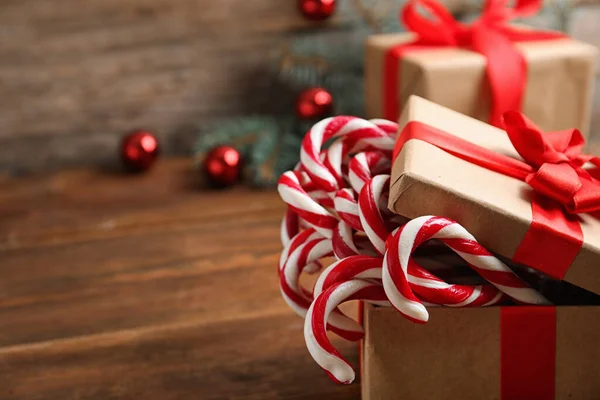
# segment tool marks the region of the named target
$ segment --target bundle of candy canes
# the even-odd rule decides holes
[[[281,293],[289,306],[300,316],[305,318],[304,333],[307,347],[313,358],[336,382],[351,383],[355,376],[351,366],[332,345],[326,334],[327,329],[348,340],[360,340],[364,333],[361,325],[340,311],[337,306],[347,301],[360,300],[380,306],[392,307],[411,321],[424,324],[428,319],[427,306],[470,307],[488,306],[508,301],[526,304],[548,304],[547,300],[523,281],[506,265],[481,246],[470,233],[457,223],[446,218],[426,216],[407,221],[387,210],[392,154],[398,128],[396,123],[381,119],[365,120],[356,117],[340,116],[321,120],[312,127],[303,140],[299,163],[294,170],[283,173],[278,183],[279,194],[288,206],[281,225],[282,252],[278,268]],[[486,282],[476,285],[448,283],[423,267],[413,255],[416,249],[432,239],[443,244],[461,257]],[[300,275],[304,273],[321,273],[312,291],[300,285]],[[323,270],[322,260],[333,256],[337,260]]]

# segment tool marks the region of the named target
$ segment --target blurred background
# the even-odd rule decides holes
[[[301,136],[314,120],[299,118],[296,109],[297,96],[306,89],[319,85],[332,93],[335,113],[361,115],[363,111],[363,43],[369,33],[402,31],[397,16],[402,0],[339,0],[334,14],[319,21],[301,15],[296,1],[183,0],[176,2],[161,0],[38,0],[16,1],[7,0],[0,3],[0,169],[11,174],[84,165],[113,165],[119,161],[116,156],[123,134],[138,129],[150,131],[158,137],[164,155],[191,155],[236,137],[256,168],[251,174],[259,185],[269,184],[294,161]],[[600,47],[600,4],[593,0],[547,0],[539,16],[526,20],[529,25],[563,31],[577,39]],[[482,2],[478,0],[447,0],[446,5],[458,18],[469,21],[480,12]],[[592,133],[600,136],[600,96],[596,90],[592,123]],[[260,168],[267,162],[267,172]]]

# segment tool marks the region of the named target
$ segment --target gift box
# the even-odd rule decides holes
[[[597,174],[598,170],[585,170],[579,166],[587,161],[600,163],[597,158],[579,154],[584,141],[575,130],[544,134],[517,113],[508,113],[510,125],[509,133],[413,95],[408,101],[400,119],[400,131],[395,148],[390,187],[389,209],[408,218],[430,215],[446,217],[456,221],[463,226],[488,250],[517,264],[528,266],[554,279],[566,281],[595,293],[600,293],[600,209],[600,184],[587,171]]]
[[[557,32],[538,32],[508,25],[508,19],[530,15],[536,11],[541,2],[528,2],[528,6],[517,4],[514,9],[507,9],[504,1],[489,1],[479,21],[469,26],[456,22],[440,4],[433,0],[412,0],[405,7],[401,18],[409,33],[370,36],[366,44],[365,76],[366,115],[370,118],[384,118],[395,121],[410,95],[417,95],[466,115],[500,126],[502,113],[511,109],[520,110],[545,130],[576,128],[588,136],[597,50],[593,46],[573,40]],[[432,19],[417,10],[417,5],[429,10]]]
[[[463,226],[486,248],[502,258],[520,274],[531,268],[544,283],[535,285],[555,306],[527,306],[519,305],[479,308],[430,308],[427,324],[415,324],[392,309],[365,304],[363,319],[365,334],[361,352],[363,398],[368,400],[394,398],[413,399],[429,398],[494,399],[507,400],[600,399],[600,376],[596,366],[600,359],[600,348],[596,343],[600,330],[600,215],[600,182],[596,179],[600,160],[580,153],[584,141],[576,130],[544,133],[519,113],[506,113],[506,132],[416,96],[408,98],[400,120],[390,183],[389,209],[408,218],[435,215],[453,219]]]
[[[419,399],[528,400],[572,399],[585,400],[599,399],[600,394],[600,377],[597,366],[600,361],[600,348],[597,344],[600,320],[600,307],[588,306],[545,307],[523,306],[454,309],[450,308],[430,308],[430,322],[423,325],[414,324],[392,309],[365,305],[363,319],[366,333],[362,348],[362,399],[367,400],[400,399],[406,400]]]

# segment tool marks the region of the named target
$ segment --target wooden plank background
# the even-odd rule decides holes
[[[277,95],[270,90],[271,76],[265,69],[288,34],[309,25],[297,13],[294,1],[256,0],[252,1],[152,0],[8,0],[0,3],[0,159],[4,166],[17,165],[28,167],[85,162],[98,163],[112,158],[120,136],[126,131],[140,127],[159,133],[167,153],[189,148],[197,126],[221,117],[263,110]]]
[[[158,133],[166,153],[189,153],[199,128],[221,118],[260,112],[278,112],[291,106],[278,100],[291,97],[275,90],[273,69],[282,46],[295,34],[317,27],[334,28],[345,23],[343,14],[319,26],[307,21],[297,11],[296,0],[17,0],[2,0],[0,4],[0,169],[35,169],[76,164],[114,163],[119,138],[126,132],[140,127]],[[465,0],[448,0],[453,9]],[[377,0],[382,4],[399,0]]]
[[[275,60],[282,46],[292,37],[319,26],[324,27],[324,34],[345,23],[343,14],[321,25],[310,23],[299,15],[295,0],[1,0],[0,5],[0,170],[36,169],[77,164],[114,163],[119,138],[127,131],[137,128],[149,129],[159,135],[166,153],[189,153],[199,127],[227,117],[258,112],[276,112],[289,109],[290,105],[280,100],[288,97],[273,85]],[[445,0],[451,10],[458,12],[470,9],[480,1],[460,0]],[[389,3],[399,0],[337,0],[349,4],[355,1]]]

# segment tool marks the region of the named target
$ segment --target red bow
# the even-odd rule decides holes
[[[507,133],[515,149],[534,170],[523,178],[535,191],[560,203],[571,213],[580,213],[600,211],[600,158],[590,155],[581,154],[585,141],[579,130],[575,129],[544,133],[532,122],[520,113],[512,111],[504,114],[504,120]],[[587,170],[582,167],[587,163],[595,165],[595,169]]]
[[[468,48],[483,55],[487,60],[486,71],[491,90],[492,102],[490,113],[490,124],[501,127],[503,113],[510,110],[520,110],[526,83],[526,63],[522,55],[514,46],[514,42],[545,40],[561,38],[566,36],[556,32],[544,32],[520,29],[511,26],[507,23],[514,19],[535,15],[541,7],[542,0],[516,0],[513,8],[508,7],[508,0],[487,0],[481,17],[470,25],[458,22],[443,5],[436,0],[410,0],[401,12],[401,20],[409,30],[417,34],[419,38],[416,44]],[[430,13],[430,18],[419,11],[420,6]]]

